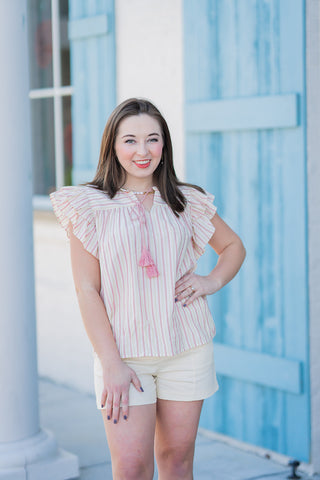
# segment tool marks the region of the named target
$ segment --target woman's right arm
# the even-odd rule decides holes
[[[101,281],[99,260],[92,255],[85,249],[80,241],[73,233],[71,222],[68,230],[70,241],[71,263],[74,282],[79,305],[85,328],[90,341],[102,364],[104,387],[101,400],[101,405],[106,405],[107,415],[109,419],[113,418],[116,424],[119,417],[120,400],[122,403],[122,411],[124,418],[128,417],[129,388],[131,381],[138,391],[142,391],[140,382],[134,371],[130,368],[121,360],[104,304],[100,296]]]

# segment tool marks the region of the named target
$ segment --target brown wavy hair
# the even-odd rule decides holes
[[[115,151],[115,141],[121,121],[130,116],[134,116],[142,114],[146,114],[155,119],[159,124],[161,128],[163,140],[163,147],[161,160],[153,175],[154,182],[160,192],[162,198],[170,207],[176,216],[183,212],[187,202],[185,197],[179,188],[181,186],[190,186],[204,193],[203,189],[196,185],[180,182],[177,177],[174,169],[171,137],[166,121],[158,109],[149,100],[138,98],[130,98],[118,105],[111,114],[105,127],[102,137],[99,160],[96,173],[93,181],[85,184],[92,186],[107,193],[112,199],[125,182],[126,173],[117,158]]]

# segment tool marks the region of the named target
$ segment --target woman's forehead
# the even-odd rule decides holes
[[[134,135],[135,133],[139,134],[146,133],[148,134],[153,133],[161,133],[161,127],[158,120],[147,114],[138,114],[140,115],[129,116],[122,120],[119,125],[118,133],[120,136],[129,133]]]

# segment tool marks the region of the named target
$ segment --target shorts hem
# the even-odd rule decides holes
[[[162,400],[177,401],[193,401],[204,400],[210,397],[216,393],[219,389],[219,388],[218,384],[217,386],[208,393],[208,392],[202,394],[196,395],[191,396],[193,397],[187,398],[184,395],[183,397],[179,395],[175,396],[174,395],[166,396],[165,395],[159,396],[157,398]]]
[[[201,395],[191,397],[193,398],[189,398],[178,396],[174,396],[174,399],[171,395],[170,398],[169,398],[165,396],[158,396],[157,399],[149,402],[143,403],[137,403],[129,404],[129,408],[135,406],[140,406],[156,404],[158,399],[162,400],[175,401],[181,401],[188,402],[195,401],[204,400],[211,397],[213,395],[219,390],[219,386],[218,385],[209,393],[204,393]],[[106,407],[102,407],[97,405],[97,410],[106,410]]]
[[[133,403],[128,405],[129,407],[140,406],[156,404],[157,400],[157,399],[152,401],[143,403]],[[106,410],[106,406],[104,407],[103,407],[96,405],[98,411],[99,410]],[[122,407],[123,406],[120,406],[120,410]]]

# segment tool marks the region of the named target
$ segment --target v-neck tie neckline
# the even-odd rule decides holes
[[[131,210],[138,218],[140,226],[141,239],[141,243],[142,247],[141,256],[138,265],[146,269],[147,276],[150,278],[159,276],[159,273],[157,267],[152,258],[149,247],[149,233],[147,225],[146,216],[146,210],[143,204],[144,200],[153,188],[153,187],[146,191],[141,199],[139,199],[134,195],[135,200],[135,204]],[[131,199],[130,193],[124,190],[127,194]]]

